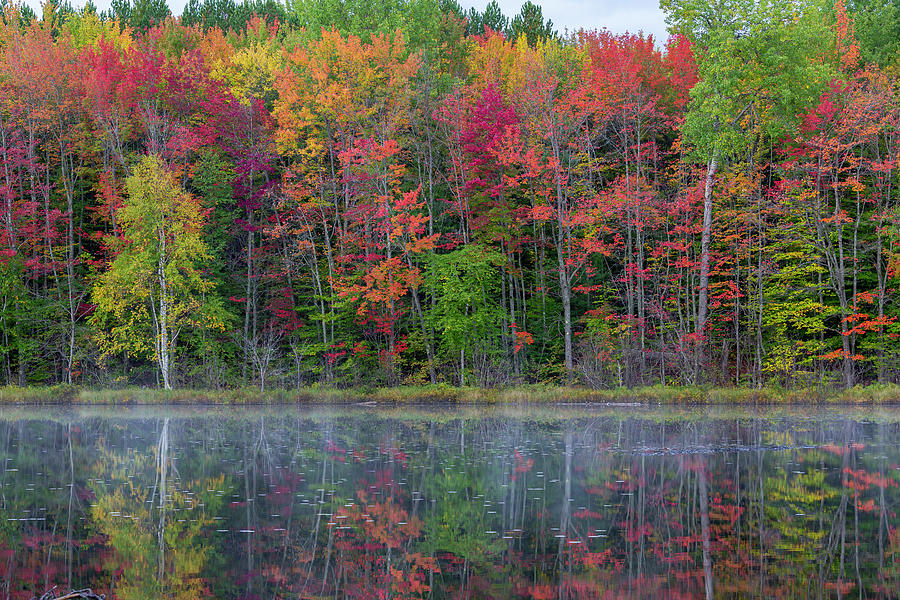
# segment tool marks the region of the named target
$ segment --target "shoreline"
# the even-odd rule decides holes
[[[238,388],[218,390],[186,389],[165,390],[157,388],[128,387],[117,389],[94,389],[77,386],[60,385],[43,387],[0,387],[0,405],[236,405],[281,405],[298,404],[321,405],[392,405],[441,403],[452,404],[504,404],[715,405],[751,406],[808,405],[900,405],[900,385],[893,384],[860,386],[848,389],[796,389],[693,386],[654,386],[608,389],[533,384],[499,388],[463,388],[446,385],[403,386],[380,388],[337,388],[314,386],[290,390],[278,389],[261,392],[255,388]]]

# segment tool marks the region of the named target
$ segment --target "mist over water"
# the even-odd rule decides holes
[[[89,587],[112,598],[682,598],[735,597],[829,598],[836,597],[896,598],[900,587],[900,465],[900,411],[791,409],[769,415],[751,410],[612,408],[170,409],[115,409],[54,412],[36,408],[0,411],[0,597],[29,599],[55,586],[61,591]]]

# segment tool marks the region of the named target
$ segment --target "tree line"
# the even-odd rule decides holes
[[[641,33],[616,35],[602,29],[559,32],[530,1],[510,20],[495,3],[467,13],[451,0],[291,0],[192,0],[176,19],[161,0],[115,1],[108,12],[45,4],[40,18],[23,6],[6,3],[0,30],[0,380],[13,385],[48,384],[198,386],[382,385],[440,383],[487,386],[521,382],[578,382],[598,387],[670,384],[841,386],[900,380],[897,308],[898,61],[891,45],[900,16],[892,3],[815,0],[723,1],[663,0],[672,36],[663,43]]]

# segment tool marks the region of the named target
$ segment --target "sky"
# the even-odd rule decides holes
[[[607,29],[614,33],[636,32],[641,31],[647,34],[653,34],[655,40],[661,45],[668,37],[663,13],[659,6],[659,0],[531,0],[541,7],[545,19],[551,19],[556,29],[561,32],[567,28],[572,31],[580,29]],[[504,14],[510,18],[518,13],[524,0],[497,0]],[[474,6],[481,12],[490,0],[458,0],[461,6],[467,9]]]
[[[531,0],[542,7],[544,17],[552,20],[556,29],[561,32],[567,28],[572,31],[582,28],[589,29],[598,29],[605,28],[614,33],[635,32],[642,31],[653,36],[661,46],[667,37],[663,13],[659,7],[659,0]],[[505,15],[511,18],[518,13],[524,0],[497,0]],[[463,7],[467,9],[473,6],[482,11],[490,0],[458,0]],[[176,16],[182,12],[186,0],[168,0],[167,4]],[[111,0],[93,0],[99,10],[108,9]],[[25,0],[40,15],[39,0]],[[73,0],[72,5],[78,7],[84,5],[84,0]]]

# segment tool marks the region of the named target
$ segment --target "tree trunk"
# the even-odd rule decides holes
[[[558,271],[560,287],[560,292],[563,309],[564,343],[566,378],[567,382],[571,384],[574,369],[573,354],[572,329],[571,304],[571,292],[565,259],[562,247],[562,240],[560,236],[557,241],[558,267]]]
[[[698,294],[698,307],[695,334],[698,338],[698,349],[695,361],[696,379],[699,380],[701,363],[703,362],[706,348],[705,331],[708,314],[708,295],[712,214],[712,200],[714,179],[718,166],[718,158],[715,152],[709,160],[704,190],[703,221],[701,239],[701,255]]]
[[[703,335],[706,324],[708,312],[708,291],[710,258],[709,251],[711,236],[712,212],[712,197],[714,178],[718,167],[717,156],[714,154],[709,161],[706,178],[704,191],[703,222],[701,238],[701,256],[699,282],[698,312],[696,324],[696,331],[697,335]]]
[[[170,374],[169,332],[168,323],[168,292],[164,258],[166,249],[164,235],[160,234],[160,240],[161,248],[158,269],[159,285],[160,283],[159,300],[160,306],[157,330],[157,358],[164,389],[171,389]]]

